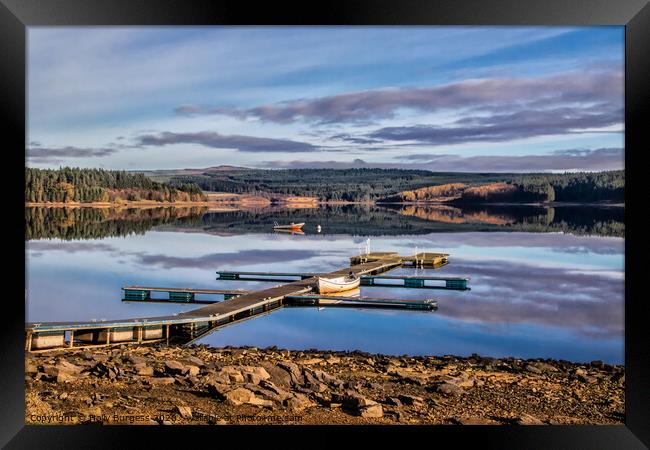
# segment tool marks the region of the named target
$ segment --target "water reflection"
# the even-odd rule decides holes
[[[361,296],[438,299],[438,311],[431,313],[391,311],[288,308],[211,334],[200,341],[215,345],[276,345],[289,348],[353,349],[398,354],[469,354],[474,352],[495,356],[550,357],[584,361],[595,359],[619,363],[623,361],[624,265],[624,239],[612,237],[579,236],[559,233],[485,232],[454,232],[372,237],[372,249],[412,254],[416,248],[451,253],[450,264],[430,274],[471,276],[471,292],[362,287]],[[329,234],[288,235],[273,233],[237,233],[227,236],[204,232],[206,213],[197,227],[180,224],[160,226],[151,231],[123,238],[111,237],[100,240],[39,240],[27,242],[27,321],[84,320],[95,318],[121,318],[165,315],[196,308],[190,305],[121,303],[121,287],[129,284],[194,287],[260,289],[277,283],[216,281],[215,271],[226,269],[260,271],[324,271],[342,268],[371,232],[365,235]]]
[[[379,236],[387,235],[417,234],[422,235],[438,232],[504,231],[563,232],[574,234],[624,237],[624,208],[576,206],[548,207],[512,205],[490,205],[454,207],[443,205],[388,205],[382,206],[332,205],[309,208],[291,208],[269,207],[254,209],[225,208],[218,211],[197,207],[193,208],[105,209],[83,208],[26,208],[26,239],[58,238],[63,239],[91,239],[144,233],[152,229],[196,231],[222,235],[232,235],[246,233],[268,233],[274,223],[305,222],[303,230],[306,234]]]

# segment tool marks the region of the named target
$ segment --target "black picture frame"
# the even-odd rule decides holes
[[[390,434],[408,445],[417,437],[439,446],[444,438],[458,444],[478,443],[483,447],[514,448],[645,448],[650,445],[650,395],[648,389],[650,353],[646,341],[644,322],[648,316],[647,301],[638,293],[643,271],[640,226],[630,224],[639,207],[630,202],[630,197],[644,195],[640,183],[642,145],[650,96],[648,45],[650,41],[650,7],[647,0],[441,0],[435,1],[397,0],[337,0],[314,4],[307,2],[255,2],[223,0],[0,0],[0,87],[3,124],[5,172],[15,175],[10,185],[5,187],[5,221],[16,235],[5,241],[14,245],[4,259],[16,272],[16,280],[24,270],[19,263],[24,254],[24,222],[19,219],[25,203],[22,193],[24,155],[15,150],[25,145],[26,81],[26,26],[121,25],[504,25],[624,25],[626,29],[625,110],[626,229],[625,244],[625,363],[626,369],[625,426],[535,426],[517,427],[487,426],[461,427],[448,426],[336,427],[335,431],[383,440]],[[24,425],[24,316],[23,291],[11,276],[5,281],[13,295],[6,295],[2,326],[0,381],[2,396],[0,444],[12,448],[130,447],[128,441],[145,432],[147,441],[138,444],[153,448],[161,443],[168,443],[172,433],[189,444],[227,442],[224,433],[234,437],[280,438],[282,445],[309,444],[319,436],[334,436],[330,431],[308,427],[274,427],[256,427],[253,433],[245,427],[215,427],[31,426]],[[305,432],[318,435],[306,437]]]

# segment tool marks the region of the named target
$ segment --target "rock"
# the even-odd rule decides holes
[[[270,400],[262,399],[255,396],[254,396],[247,402],[250,404],[257,406],[268,407],[272,407],[274,403]]]
[[[400,407],[402,406],[402,402],[396,397],[387,397],[384,402],[385,403],[393,406]]]
[[[153,372],[154,372],[152,367],[148,366],[144,363],[139,363],[134,366],[137,375],[141,376],[145,376],[149,377],[153,376]]]
[[[260,382],[260,386],[265,389],[270,391],[277,395],[280,399],[280,401],[283,401],[291,396],[291,393],[277,386],[269,380],[264,380]]]
[[[225,402],[230,405],[237,406],[241,405],[245,403],[249,403],[254,396],[253,392],[247,389],[243,388],[238,388],[225,392],[223,395]]]
[[[554,366],[550,364],[545,362],[538,361],[536,362],[532,362],[528,365],[537,368],[540,372],[544,373],[549,372],[559,372],[559,369]]]
[[[213,396],[224,400],[226,392],[231,388],[226,384],[221,383],[211,380],[209,380],[206,384],[209,393]]]
[[[313,365],[318,364],[324,361],[323,359],[319,358],[312,358],[308,359],[299,361],[302,365]]]
[[[276,366],[288,372],[291,378],[291,382],[294,384],[303,385],[304,383],[299,366],[297,364],[287,361],[282,361]]]
[[[84,368],[73,364],[65,360],[61,360],[56,366],[60,371],[65,371],[71,373],[81,373],[84,369]]]
[[[177,361],[173,360],[169,360],[165,362],[165,370],[164,368],[165,373],[172,374],[184,374],[186,373],[188,369],[181,363]]]
[[[37,364],[32,361],[26,361],[25,368],[25,373],[29,375],[33,375],[37,373],[38,373],[38,368]]]
[[[182,405],[176,405],[176,408],[178,412],[182,418],[188,419],[192,418],[192,411],[190,407]]]
[[[339,388],[343,386],[344,382],[331,375],[324,371],[319,369],[305,369],[304,372],[312,374],[317,380],[330,386]]]
[[[372,418],[378,418],[383,417],[383,408],[379,403],[374,405],[370,405],[359,409],[359,414],[361,417]]]
[[[525,413],[521,415],[521,417],[517,419],[515,423],[519,425],[544,425],[544,422],[543,422],[539,419],[531,415]]]
[[[287,408],[294,411],[299,411],[310,407],[315,405],[313,403],[306,395],[298,393],[293,393],[291,397],[287,399],[284,403]]]
[[[194,365],[189,365],[191,366],[186,366],[188,370],[188,376],[193,377],[194,377],[200,373],[200,369],[199,367]]]
[[[264,367],[267,372],[270,376],[270,380],[276,385],[287,387],[291,387],[291,377],[290,373],[286,370],[276,366],[271,363],[267,362],[262,362],[260,365]]]
[[[306,382],[305,385],[308,389],[317,392],[323,392],[327,390],[327,386],[316,379],[314,375],[313,375],[308,371],[304,371],[304,377]]]
[[[542,370],[537,367],[530,364],[526,366],[525,366],[524,370],[534,373],[539,374],[543,373],[542,372]]]
[[[270,374],[262,367],[248,366],[240,366],[239,368],[244,377],[246,381],[255,384],[259,384],[263,380],[267,380],[271,378]]]
[[[410,395],[404,394],[400,394],[398,397],[401,402],[407,405],[411,405],[422,404],[424,403],[424,399],[421,397]]]
[[[221,376],[221,378],[228,380],[225,382],[234,383],[243,383],[245,380],[243,375],[239,369],[235,366],[224,366],[217,374],[217,376]]]
[[[176,383],[176,379],[172,377],[159,377],[157,378],[151,378],[147,380],[146,380],[148,384],[157,386],[162,385],[168,385]]]
[[[143,357],[134,355],[130,355],[128,358],[129,361],[134,365],[138,365],[145,364],[147,363],[147,359]]]
[[[443,383],[437,387],[437,391],[448,395],[460,395],[464,392],[462,388],[454,384],[448,383]]]
[[[582,382],[592,384],[597,382],[599,380],[595,377],[587,375],[581,375],[583,374],[579,375],[578,376],[578,380],[580,380]]]
[[[188,362],[191,365],[197,366],[198,368],[206,366],[203,360],[197,357],[193,356],[189,356],[184,358],[184,361]]]

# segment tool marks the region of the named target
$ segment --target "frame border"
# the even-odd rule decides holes
[[[68,0],[0,0],[0,55],[4,64],[0,73],[0,112],[8,140],[8,154],[15,183],[24,183],[24,156],[11,148],[26,145],[26,29],[31,26],[138,25],[521,25],[625,25],[625,146],[636,150],[625,155],[625,170],[627,174],[625,260],[625,312],[626,422],[624,426],[485,427],[378,426],[330,427],[349,436],[369,431],[363,436],[408,438],[417,436],[440,438],[503,448],[644,448],[650,445],[650,395],[647,388],[650,375],[650,352],[646,346],[644,321],[650,309],[641,297],[633,299],[634,287],[640,287],[641,249],[631,244],[631,239],[641,239],[640,232],[630,224],[635,208],[630,202],[632,193],[644,192],[639,180],[640,170],[632,159],[639,160],[650,96],[650,60],[645,46],[650,42],[650,6],[647,0],[616,2],[609,0],[519,0],[440,0],[427,2],[416,0],[335,0],[318,5],[262,2],[257,3],[229,0],[194,0],[182,2],[171,0],[114,0],[110,1]],[[3,401],[0,444],[12,448],[89,446],[98,447],[128,447],[128,436],[134,436],[142,427],[117,426],[105,427],[25,426],[24,421],[24,374],[23,370],[24,304],[18,304],[0,329],[4,346],[1,353],[0,384]],[[275,431],[289,431],[296,441],[301,442],[314,427],[304,426],[264,427],[219,427],[184,426],[180,427],[144,427],[152,443],[168,443],[171,436],[186,440],[189,432],[193,439],[214,438],[224,433],[232,438],[253,428],[258,437],[265,438]],[[11,189],[8,203],[17,211],[10,221],[16,229],[14,256],[24,258],[24,224],[17,219],[25,204],[21,188]],[[13,265],[18,274],[26,269]]]

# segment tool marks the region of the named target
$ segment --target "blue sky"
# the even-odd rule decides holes
[[[623,169],[624,147],[623,107],[624,27],[445,27],[29,27],[28,32],[28,114],[27,165],[34,167],[57,167],[61,165],[115,169],[161,169],[210,167],[224,164],[270,168],[295,167],[389,167],[468,171],[548,171]]]

